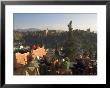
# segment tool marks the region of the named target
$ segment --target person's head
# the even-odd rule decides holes
[[[81,58],[79,59],[82,59],[82,55],[78,56]]]
[[[32,47],[33,50],[36,50],[36,46],[35,43]]]
[[[58,59],[56,59],[56,62],[58,62]]]
[[[46,59],[46,55],[43,55],[43,59]]]
[[[20,49],[23,49],[23,46],[21,44]]]
[[[66,59],[63,59],[63,63],[65,60]]]
[[[37,58],[38,59],[40,59],[38,55]]]

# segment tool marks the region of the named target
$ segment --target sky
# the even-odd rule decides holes
[[[73,30],[76,29],[85,30],[89,28],[90,28],[91,31],[97,31],[97,14],[95,13],[14,13],[14,19],[13,17],[14,23],[14,29],[22,29],[35,28],[43,30],[46,30],[47,28],[51,30],[68,30],[68,27],[67,26],[72,19],[72,24]]]

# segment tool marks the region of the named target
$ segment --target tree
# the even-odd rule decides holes
[[[73,35],[74,35],[74,31],[71,29],[73,29],[72,26],[72,21],[70,21],[69,25],[68,23],[68,28],[69,30],[67,34],[69,35],[67,36],[68,38],[65,44],[64,49],[65,56],[69,57],[70,59],[71,60],[72,60],[74,56],[76,51],[76,47],[75,38]]]

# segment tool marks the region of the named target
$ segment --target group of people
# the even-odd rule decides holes
[[[22,69],[20,73],[19,68],[16,68],[15,71],[17,75],[17,72],[22,75],[22,74],[27,75],[91,75],[89,74],[93,75],[98,73],[97,72],[96,60],[94,61],[95,60],[91,61],[91,60],[89,56],[90,55],[79,55],[79,57],[75,58],[73,62],[73,63],[69,60],[71,59],[67,57],[63,57],[58,54],[58,51],[56,51],[55,54],[56,55],[52,58],[51,59],[45,55],[42,56],[44,57],[41,57],[37,56],[33,58],[31,54],[28,54],[28,56],[27,63],[22,65],[21,68]],[[36,46],[33,46],[33,50],[37,49],[36,48]]]
[[[97,73],[97,64],[96,59],[92,58],[91,59],[89,54],[85,55],[79,55],[79,57],[75,58],[73,66],[73,70],[72,70],[75,75],[96,75]]]
[[[32,62],[31,60],[29,64],[27,64],[27,68],[34,67],[35,67],[36,71],[36,74],[39,75],[65,75],[69,74],[67,75],[72,74],[70,71],[69,67],[70,65],[70,61],[67,59],[60,59],[62,60],[55,58],[54,58],[50,60],[45,56],[41,57],[43,58],[39,57],[41,58],[37,57],[35,57],[37,58],[32,60]]]

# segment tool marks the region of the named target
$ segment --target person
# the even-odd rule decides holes
[[[48,73],[48,68],[46,64],[44,63],[43,62],[40,66],[40,74],[43,75],[47,75]]]
[[[28,65],[29,72],[30,71],[34,71],[33,74],[38,75],[40,75],[39,68],[39,64],[35,62],[37,61],[36,60],[32,58],[32,60]]]
[[[59,53],[58,49],[55,49],[55,54],[56,58],[59,58]]]
[[[95,60],[93,63],[93,74],[96,75],[97,73],[97,62]]]
[[[36,62],[39,66],[40,64],[40,57],[38,55],[35,59]]]
[[[83,56],[84,61],[85,65],[85,72],[84,72],[87,76],[89,74],[89,70],[90,58],[88,54],[85,56]]]
[[[84,71],[85,67],[81,59],[76,59],[75,70],[76,68],[76,74],[80,75],[84,74]]]
[[[68,71],[70,67],[70,61],[68,57],[66,57],[67,69]]]
[[[67,61],[65,59],[63,62],[63,69],[67,69]]]
[[[79,63],[79,71],[81,75],[85,73],[84,72],[85,67],[82,61],[80,62]]]
[[[50,66],[50,63],[46,56],[42,56],[44,57],[40,60],[41,66],[40,64],[40,69],[41,75],[48,75],[48,66]]]
[[[51,69],[50,74],[52,75],[56,75],[56,71],[55,66],[56,63],[55,58],[52,58],[51,63]]]
[[[55,70],[54,68],[55,74],[58,74],[59,64],[60,66],[59,61],[58,59],[55,59],[53,63]]]
[[[44,63],[48,66],[52,65],[51,64],[50,60],[45,56],[47,55],[43,55]]]
[[[36,50],[37,46],[36,48],[36,45],[33,45],[32,48],[34,50]]]

